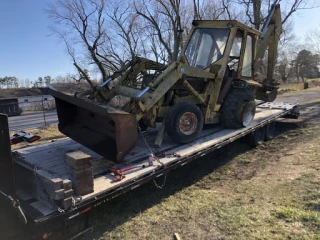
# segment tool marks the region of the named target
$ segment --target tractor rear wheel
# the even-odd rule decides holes
[[[194,104],[186,102],[178,103],[171,108],[168,113],[165,120],[165,128],[167,133],[175,142],[182,143],[188,143],[193,141],[198,138],[202,130],[204,122],[203,115],[200,109]]]
[[[224,102],[220,110],[220,124],[225,128],[237,129],[248,126],[254,118],[256,108],[254,100],[254,94],[252,90],[248,88],[232,88],[224,101]]]

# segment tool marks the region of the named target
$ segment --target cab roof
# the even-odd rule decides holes
[[[260,31],[244,24],[236,20],[194,20],[192,23],[192,25],[196,28],[231,28],[235,27],[239,28],[244,29],[256,35],[260,35],[261,33]]]

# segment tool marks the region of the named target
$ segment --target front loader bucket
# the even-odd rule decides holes
[[[54,90],[50,89],[50,93],[55,99],[59,123],[58,127],[61,132],[74,140],[85,146],[109,160],[116,162],[121,162],[128,153],[135,147],[138,136],[137,123],[135,116],[126,112],[89,100],[78,98],[61,93]]]

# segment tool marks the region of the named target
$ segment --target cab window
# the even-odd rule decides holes
[[[185,51],[185,55],[189,65],[200,69],[204,69],[206,68],[223,57],[224,51],[229,37],[230,29],[218,29],[198,28],[200,29],[195,29],[189,41]]]
[[[253,40],[251,35],[247,35],[245,50],[244,56],[243,60],[242,71],[241,75],[245,77],[252,77],[252,64],[253,58],[252,54],[253,46]]]

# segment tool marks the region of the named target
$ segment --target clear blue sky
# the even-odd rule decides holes
[[[74,71],[71,60],[67,54],[64,45],[60,43],[56,36],[47,36],[51,33],[48,28],[51,20],[47,18],[44,10],[48,2],[53,0],[0,0],[0,7],[1,11],[0,18],[0,77],[9,76],[15,76],[22,80],[27,78],[32,81],[44,76],[49,75],[53,77]],[[299,13],[294,15],[295,29],[295,35],[302,39],[306,32],[312,28],[320,27],[320,18],[319,14],[320,8],[317,9],[300,11]]]
[[[0,18],[0,77],[9,76],[15,76],[21,79],[29,78],[31,82],[41,77],[49,75],[53,77],[69,72],[74,71],[72,63],[64,48],[63,44],[59,42],[58,38],[54,36],[47,36],[51,33],[48,28],[51,20],[47,18],[45,10],[47,2],[54,0],[0,0],[0,7],[1,11]]]
[[[294,26],[295,34],[298,39],[304,39],[304,37],[309,30],[317,28],[320,29],[320,8],[315,8],[313,9],[301,10],[295,13],[294,13],[293,17],[294,21]],[[319,5],[320,7],[320,1],[318,0],[317,0]]]

